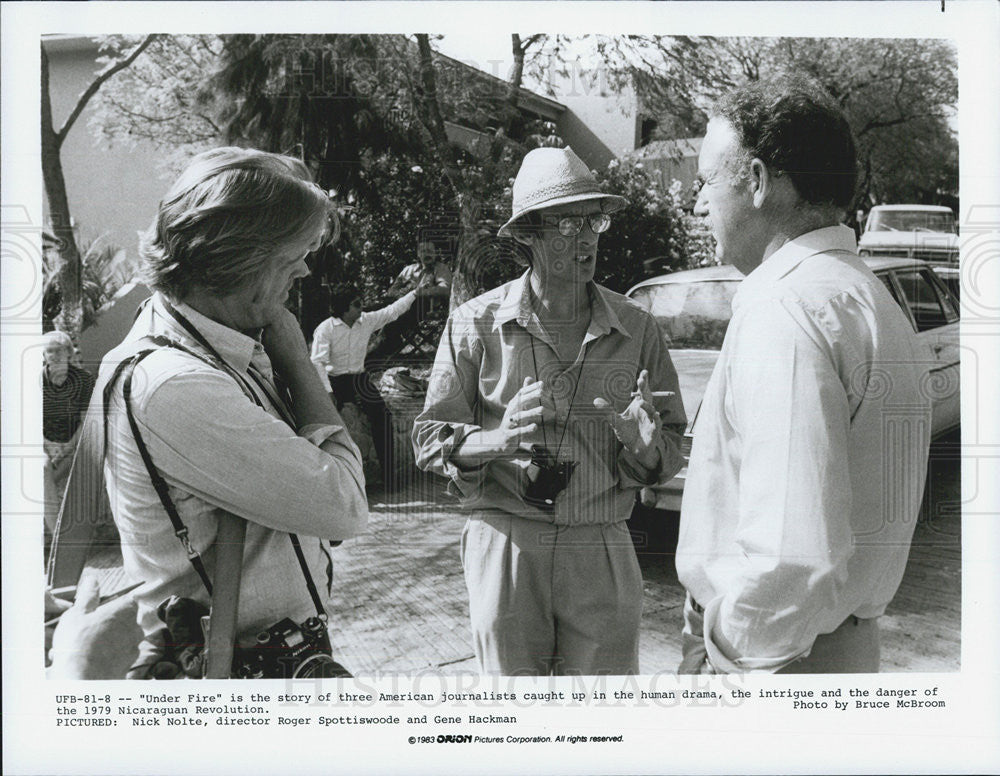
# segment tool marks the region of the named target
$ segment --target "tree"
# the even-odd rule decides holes
[[[612,226],[600,240],[600,257],[595,280],[613,290],[623,293],[640,280],[650,275],[692,267],[691,257],[697,253],[681,204],[680,184],[675,181],[665,187],[646,172],[641,163],[613,160],[599,177],[605,191],[626,197],[628,204],[612,216]]]
[[[623,36],[595,39],[600,56],[618,79],[632,79],[648,113],[661,116],[659,137],[672,138],[702,134],[711,102],[729,89],[746,82],[790,72],[804,73],[817,81],[842,105],[857,139],[860,176],[855,206],[862,208],[877,202],[914,202],[954,204],[958,189],[957,139],[951,125],[957,102],[956,50],[949,42],[934,40],[814,38],[735,38],[651,36]]]
[[[214,35],[160,35],[151,41],[142,57],[104,86],[92,101],[90,127],[95,134],[110,144],[131,144],[139,140],[153,144],[163,155],[166,166],[179,171],[191,156],[218,144],[223,135],[213,102],[200,86],[217,68],[222,50],[222,39]],[[102,46],[114,51],[128,50],[141,40],[135,36],[106,36],[99,39]]]
[[[67,135],[90,100],[106,82],[119,72],[129,67],[155,39],[156,35],[149,35],[128,53],[108,63],[81,94],[62,126],[57,130],[54,126],[49,88],[50,84],[49,61],[43,42],[41,49],[41,153],[43,178],[53,231],[57,243],[60,260],[58,269],[61,309],[55,322],[57,328],[68,333],[74,340],[78,337],[83,323],[81,259],[73,232],[69,204],[60,156],[60,149]]]

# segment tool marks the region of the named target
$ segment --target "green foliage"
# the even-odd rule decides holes
[[[623,195],[630,203],[614,214],[611,228],[600,239],[597,282],[622,293],[646,276],[691,267],[693,244],[688,223],[681,206],[680,185],[677,181],[667,188],[646,172],[641,163],[612,161],[600,176],[605,192]]]
[[[109,144],[118,143],[130,145],[139,140],[151,143],[163,152],[163,163],[166,168],[179,172],[194,154],[220,144],[223,132],[210,96],[202,91],[201,85],[217,66],[222,50],[222,39],[213,35],[164,35],[156,38],[141,57],[105,85],[92,100],[89,124],[92,132]],[[97,63],[106,65],[137,44],[141,37],[115,35],[99,38],[102,54]]]
[[[83,310],[82,328],[85,329],[96,321],[98,310],[110,301],[117,291],[129,280],[132,268],[123,264],[124,251],[98,238],[81,247],[81,295]],[[42,316],[43,333],[55,329],[54,322],[62,307],[62,294],[59,270],[60,258],[56,243],[49,243],[46,238],[43,253],[42,275],[43,279]]]

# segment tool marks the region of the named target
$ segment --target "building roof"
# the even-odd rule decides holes
[[[567,110],[566,106],[554,100],[526,89],[522,85],[519,89],[519,107],[530,111],[545,119],[554,121]],[[435,58],[465,69],[475,78],[490,82],[495,86],[505,88],[509,85],[507,81],[460,60],[455,59],[439,52],[434,52]]]

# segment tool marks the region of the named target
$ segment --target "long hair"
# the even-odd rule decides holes
[[[194,287],[223,296],[252,282],[275,251],[328,227],[334,207],[324,192],[314,184],[305,164],[291,157],[248,149],[225,147],[198,154],[167,193],[150,228],[140,240],[140,272],[147,285],[181,301]]]

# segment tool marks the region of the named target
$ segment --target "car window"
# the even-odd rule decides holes
[[[918,231],[952,233],[956,233],[955,221],[952,214],[943,212],[921,211],[891,210],[893,211],[873,211],[870,216],[870,220],[867,227],[867,231]]]
[[[952,297],[953,306],[957,307],[957,303],[960,299],[960,277],[957,268],[940,268],[934,267],[935,276],[946,286]]]
[[[960,315],[958,301],[958,279],[957,271],[949,276],[943,276],[934,270],[924,269],[920,271],[936,289],[941,300],[943,309],[948,322],[954,322],[959,320]]]
[[[939,294],[936,285],[929,272],[915,269],[911,270],[896,270],[894,274],[915,322],[918,332],[930,330],[958,320],[958,315],[945,294]]]
[[[632,298],[647,308],[656,320],[668,348],[682,348],[720,350],[732,312],[731,303],[740,281],[705,281],[686,283],[670,283],[640,288],[633,293]]]
[[[895,287],[892,283],[887,273],[879,273],[877,276],[882,282],[888,290],[896,302],[905,310],[905,306],[898,293]]]

